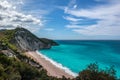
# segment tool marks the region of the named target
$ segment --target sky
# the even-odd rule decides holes
[[[13,29],[17,27],[22,27],[28,29],[33,33],[39,37],[42,38],[48,38],[58,40],[90,40],[109,39],[116,40],[120,40],[120,0],[0,0],[0,29]]]

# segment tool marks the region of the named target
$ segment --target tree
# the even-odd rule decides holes
[[[76,80],[116,80],[115,73],[116,75],[116,72],[114,68],[115,67],[110,67],[109,69],[105,70],[103,70],[99,68],[97,63],[93,63],[89,65],[88,66],[85,70],[81,71],[77,77],[76,76]]]

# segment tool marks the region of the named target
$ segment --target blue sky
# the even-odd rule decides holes
[[[2,0],[1,5],[8,8],[8,11],[5,12],[8,13],[6,12],[13,10],[13,13],[11,13],[15,16],[14,20],[13,18],[8,21],[12,21],[8,24],[7,25],[7,29],[9,24],[10,26],[12,22],[13,23],[16,25],[11,25],[15,28],[16,26],[21,25],[26,28],[30,30],[39,37],[43,37],[53,39],[76,39],[74,40],[83,39],[120,39],[120,0],[46,0],[10,0]],[[8,6],[4,6],[3,4],[10,5]],[[16,15],[19,16],[21,17],[19,18],[18,16],[16,19]],[[5,1],[7,2],[9,3],[5,3]],[[3,21],[1,21],[3,25]],[[11,8],[10,6],[11,4]],[[1,17],[1,13],[0,15]]]

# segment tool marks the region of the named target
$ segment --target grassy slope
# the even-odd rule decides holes
[[[10,41],[14,36],[15,30],[3,30],[5,31],[0,31],[0,41],[4,43],[6,45],[8,45],[8,47],[15,51],[16,50],[17,50],[16,46],[15,45],[10,43]]]

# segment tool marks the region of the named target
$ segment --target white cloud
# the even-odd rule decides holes
[[[83,26],[76,25],[72,24],[74,25],[69,25],[65,26],[66,28],[73,29],[79,29]]]
[[[120,12],[119,8],[120,10],[120,1],[114,0],[116,1],[110,0],[110,3],[105,5],[97,6],[92,7],[94,8],[84,9],[72,9],[68,7],[64,8],[65,13],[70,15],[71,16],[77,17],[77,19],[81,19],[81,17],[92,19],[98,19],[97,23],[92,25],[87,25],[82,27],[81,25],[77,25],[69,24],[70,25],[66,27],[69,28],[70,28],[74,31],[81,34],[88,35],[109,35],[120,36]],[[65,19],[68,20],[70,19]],[[78,22],[77,20],[76,22]]]
[[[69,5],[68,3],[68,7],[75,8],[75,5],[77,8],[76,4],[76,0],[70,0]]]
[[[52,28],[46,28],[43,30],[50,31],[54,31],[54,29]]]
[[[67,16],[66,17],[62,17],[65,19],[69,21],[70,21],[76,22],[81,20],[83,19],[78,19],[73,17]]]
[[[113,4],[115,5],[103,6],[95,7],[91,9],[87,9],[73,10],[69,10],[69,9],[65,12],[68,14],[78,17],[85,17],[95,19],[101,19],[105,18],[103,19],[117,15],[120,13],[120,9],[119,11],[120,7],[120,5],[118,4]]]
[[[42,26],[43,24],[43,22],[39,19],[36,18],[31,15],[27,15],[19,11],[17,11],[17,7],[19,4],[23,4],[22,0],[17,0],[15,5],[15,1],[14,3],[15,0],[10,0],[12,1],[6,0],[1,0],[0,3],[0,28],[3,29],[1,28],[6,29],[6,28],[9,29],[14,28],[18,26],[23,25],[21,26],[26,28],[26,26],[35,25]],[[33,27],[33,29],[36,28],[38,27]]]
[[[30,10],[29,13],[32,14],[36,15],[38,17],[42,17],[39,15],[45,16],[43,15],[48,15],[52,10],[40,9],[35,9],[37,10],[34,9],[32,10]],[[23,11],[26,13],[28,13],[28,11]]]
[[[73,8],[76,9],[77,7],[77,5],[74,5]]]
[[[103,26],[101,27],[97,25],[91,25],[93,26],[89,26],[81,28],[80,29],[81,26],[78,27],[80,28],[74,28],[73,31],[74,31],[81,34],[88,35],[92,35],[90,36],[95,35],[105,35],[118,36],[120,35],[120,27],[118,26]]]

